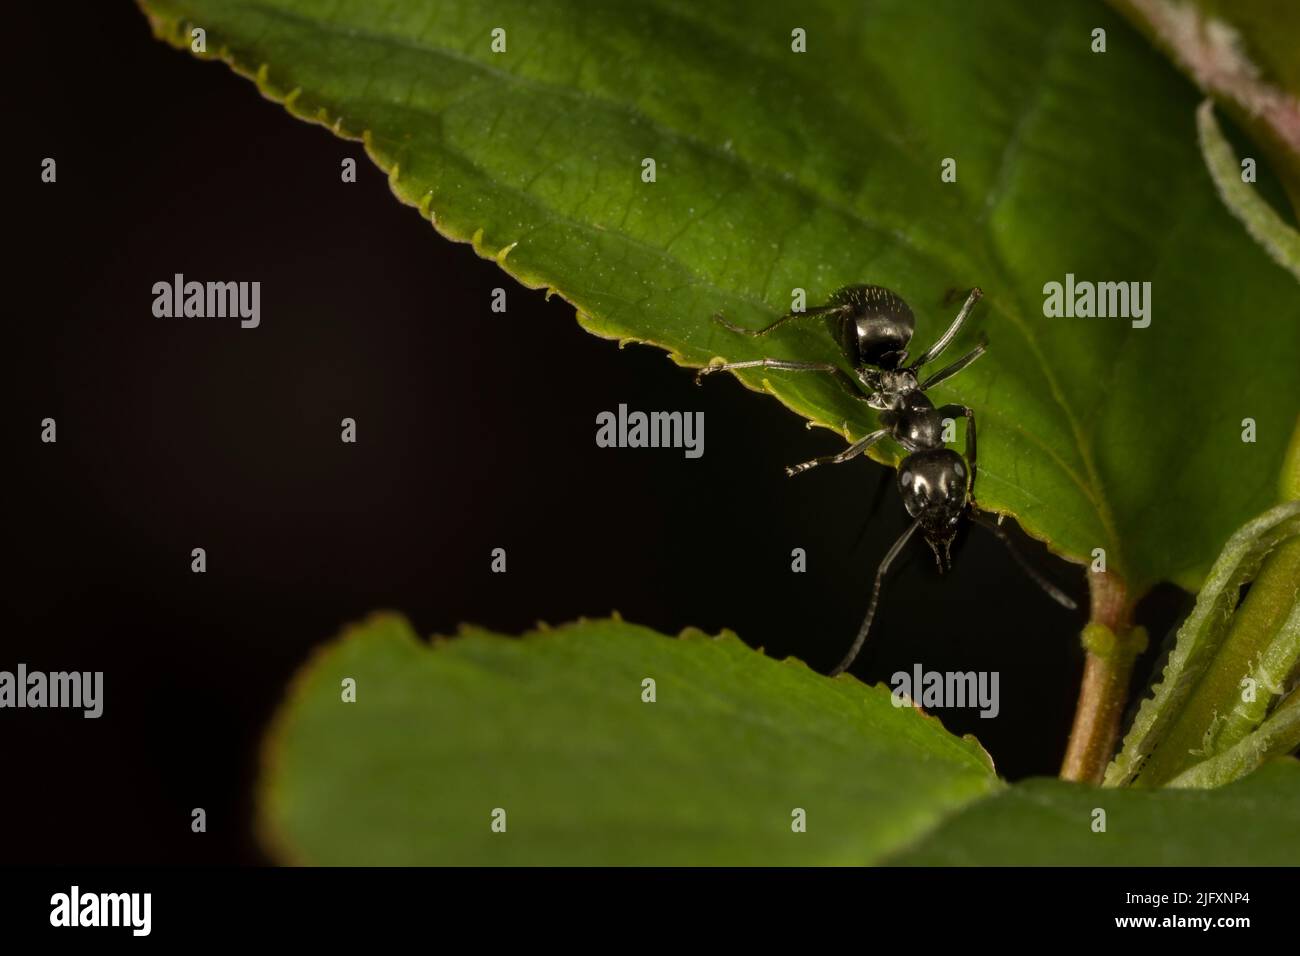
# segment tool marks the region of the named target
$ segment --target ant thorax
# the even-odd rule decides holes
[[[863,380],[872,391],[868,399],[869,406],[878,410],[897,410],[908,406],[910,396],[920,394],[916,372],[907,368],[886,370],[871,370],[868,377],[864,375]]]
[[[918,381],[915,371],[909,368],[896,368],[898,369],[873,370],[872,381],[869,383],[874,391],[895,395],[901,394],[918,390]]]
[[[886,390],[897,393],[914,391],[918,390],[918,381],[915,371],[909,368],[900,368],[898,369],[884,371],[881,376],[882,387]]]

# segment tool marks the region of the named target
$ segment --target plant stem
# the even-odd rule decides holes
[[[1145,646],[1145,632],[1132,626],[1132,609],[1124,582],[1112,573],[1089,571],[1091,610],[1089,623],[1083,633],[1086,661],[1072,729],[1060,774],[1061,779],[1097,785],[1101,783],[1104,772],[1116,746],[1134,664],[1137,656]]]

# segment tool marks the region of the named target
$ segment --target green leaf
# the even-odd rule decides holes
[[[258,813],[265,841],[282,860],[312,864],[567,864],[1170,863],[1290,863],[1300,852],[1300,772],[1290,760],[1216,791],[1112,790],[1035,780],[1009,788],[995,778],[987,756],[974,740],[956,738],[915,708],[895,707],[888,688],[865,686],[852,677],[822,678],[797,661],[776,661],[746,647],[730,632],[714,639],[692,630],[675,639],[617,620],[586,621],[513,639],[470,628],[452,640],[419,641],[403,618],[382,614],[322,649],[297,677],[266,738]],[[1292,707],[1270,720],[1278,737],[1297,731]],[[1093,809],[1107,811],[1107,833],[1093,833]],[[505,810],[505,833],[491,831],[496,809]],[[795,809],[805,811],[806,832],[793,831]],[[344,701],[344,681],[354,680],[355,702]],[[654,702],[646,702],[646,678],[654,679]]]
[[[892,862],[919,865],[1017,865],[1021,866],[1082,865],[1129,866],[1293,866],[1300,852],[1300,762],[1284,759],[1268,764],[1247,778],[1216,790],[1096,789],[1046,778],[1027,781],[978,803],[948,821]],[[1105,811],[1105,832],[1093,832],[1097,809]]]
[[[322,652],[298,677],[268,739],[261,805],[264,834],[284,859],[317,864],[643,864],[866,863],[922,835],[944,814],[999,787],[987,756],[976,742],[958,739],[911,707],[894,707],[889,691],[844,677],[829,681],[796,661],[777,662],[748,648],[730,633],[714,639],[692,631],[675,640],[616,620],[584,622],[514,640],[474,630],[433,646],[419,641],[403,618],[375,617]],[[491,832],[492,812],[505,809],[506,833]],[[806,810],[807,831],[792,832],[794,809]],[[344,679],[355,680],[355,703],[342,701]],[[643,702],[645,678],[655,680],[655,702]]]
[[[929,345],[953,317],[945,292],[980,285],[987,295],[953,357],[987,331],[990,353],[935,394],[976,408],[980,431],[979,496],[982,507],[1008,513],[1063,555],[1084,561],[1099,547],[1134,598],[1162,577],[1194,588],[1230,532],[1266,506],[1300,392],[1300,289],[1254,245],[1221,205],[1195,146],[1196,91],[1112,13],[1084,0],[1056,3],[881,0],[863,5],[817,0],[792,8],[776,2],[650,0],[636,6],[586,1],[378,4],[364,0],[140,0],[159,36],[189,49],[191,26],[206,29],[207,46],[297,115],[363,141],[400,199],[417,206],[447,237],[470,242],[526,285],[557,291],[577,307],[581,324],[601,336],[659,344],[684,364],[762,357],[836,360],[830,337],[812,324],[751,341],[709,321],[715,311],[753,327],[788,309],[796,286],[815,304],[843,285],[870,281],[899,291],[918,311],[917,345]],[[1152,281],[1151,326],[1136,329],[1125,319],[1045,318],[1043,286],[1069,273],[1084,281]],[[768,372],[740,376],[814,421],[860,436],[875,427],[875,417],[820,375]],[[1107,53],[1091,52],[1091,31],[1108,28]],[[807,30],[808,53],[791,52],[794,27]],[[957,159],[957,182],[940,181],[943,159]],[[1257,421],[1257,442],[1240,441],[1245,416]],[[491,52],[493,29],[506,30],[506,53]],[[641,181],[646,157],[656,160],[656,182]]]
[[[1298,415],[1285,456],[1283,467],[1279,476],[1278,487],[1281,501],[1300,500],[1300,417]]]

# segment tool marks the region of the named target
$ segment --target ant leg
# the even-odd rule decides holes
[[[992,520],[985,514],[977,510],[973,500],[970,518],[989,530],[1002,541],[1016,562],[1029,577],[1050,597],[1059,604],[1069,610],[1077,610],[1077,603],[1048,580],[1036,569],[1028,561],[1015,546],[1011,538],[998,522]]]
[[[937,409],[940,415],[947,418],[963,415],[967,421],[965,448],[965,456],[970,471],[969,494],[972,498],[974,494],[976,471],[976,428],[974,410],[961,404],[948,404]]]
[[[866,397],[850,376],[834,364],[783,360],[766,358],[765,359],[707,365],[697,369],[695,379],[697,385],[701,384],[702,377],[719,371],[758,367],[792,371],[817,371],[831,374],[838,385],[853,397],[864,402]]]
[[[924,391],[935,386],[959,373],[981,356],[987,350],[988,342],[982,338],[977,346],[959,360],[937,372],[918,386],[919,390]]]
[[[807,309],[801,312],[790,312],[780,317],[765,327],[758,329],[749,329],[731,323],[724,318],[720,312],[713,315],[713,321],[732,332],[752,337],[757,337],[765,335],[787,322],[801,318],[821,316],[850,311],[852,307],[841,303],[834,303]]]
[[[887,429],[881,429],[871,433],[838,454],[820,457],[785,469],[787,476],[791,477],[825,463],[843,463],[863,453],[872,445],[885,437],[890,433]]]
[[[710,364],[697,369],[696,376],[696,384],[699,384],[702,377],[719,371],[758,367],[794,371],[842,372],[838,367],[830,363],[816,363],[765,358],[763,359],[726,363]]]
[[[977,287],[972,289],[952,324],[932,346],[908,367],[914,370],[936,359],[946,348],[956,336],[977,302],[982,296],[982,290]]]
[[[884,579],[891,565],[920,525],[919,518],[911,523],[890,549],[879,566],[874,583],[872,595],[866,616],[852,645],[843,660],[830,671],[828,676],[834,677],[848,668],[854,661],[866,638],[877,608]]]

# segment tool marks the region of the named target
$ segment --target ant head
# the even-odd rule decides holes
[[[837,293],[836,299],[851,309],[832,320],[832,330],[846,356],[855,367],[870,366],[887,370],[898,369],[907,360],[907,349],[915,329],[915,320],[911,309],[900,296],[882,287],[867,285],[850,287]]]
[[[940,448],[915,453],[905,458],[899,467],[898,482],[904,505],[910,517],[919,520],[922,532],[934,553],[941,573],[951,566],[950,547],[968,502],[969,470],[962,456],[950,449]]]

